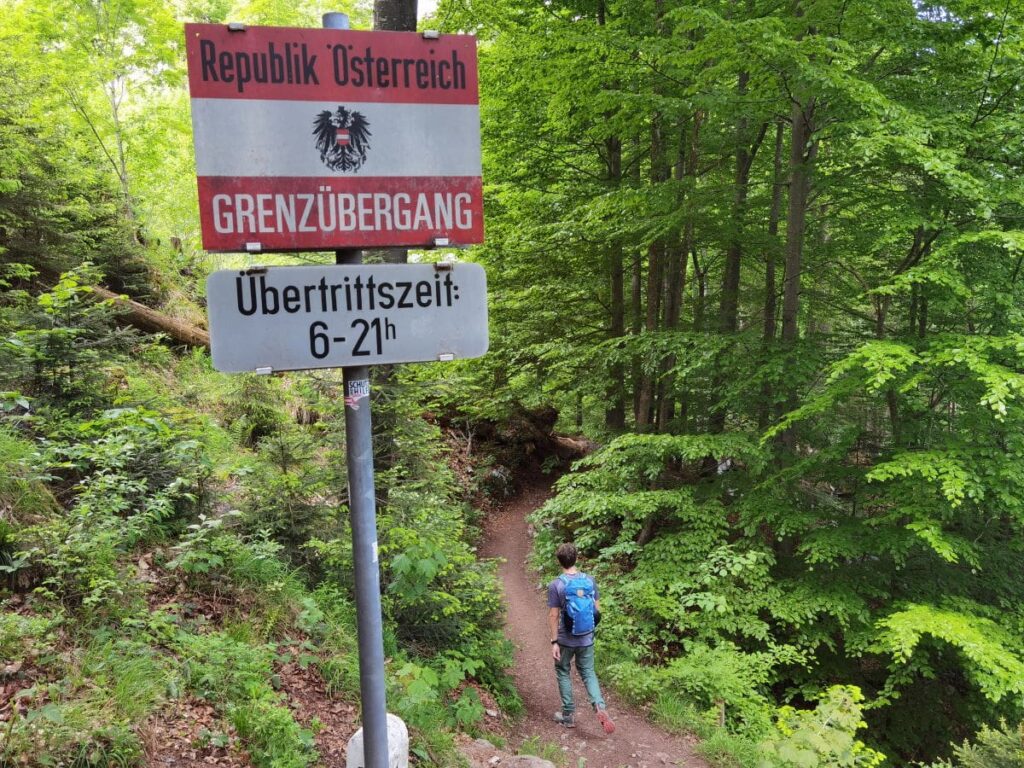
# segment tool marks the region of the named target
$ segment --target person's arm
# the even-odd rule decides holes
[[[553,660],[560,661],[560,647],[557,642],[558,632],[558,623],[560,615],[560,609],[556,607],[550,607],[548,616],[549,634],[549,639],[555,641],[551,643]]]

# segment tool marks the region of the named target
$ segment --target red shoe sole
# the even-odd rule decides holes
[[[605,733],[610,735],[615,731],[615,725],[605,710],[599,710],[597,713],[597,717]]]

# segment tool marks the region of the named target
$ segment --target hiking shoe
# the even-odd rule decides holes
[[[610,735],[614,732],[615,728],[614,722],[611,719],[607,712],[604,708],[598,708],[596,711],[597,718],[605,733]]]
[[[566,728],[574,728],[575,726],[574,714],[572,713],[556,712],[553,717],[554,721]]]

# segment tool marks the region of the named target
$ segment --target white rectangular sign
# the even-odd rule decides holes
[[[482,356],[488,349],[486,277],[480,264],[437,264],[277,267],[213,272],[206,282],[213,366],[223,372],[264,372],[458,359]]]
[[[439,238],[460,246],[483,241],[481,160],[476,41],[471,35],[447,35],[431,39],[415,33],[187,24],[185,30],[203,247],[213,251],[285,251],[392,246],[432,246]]]

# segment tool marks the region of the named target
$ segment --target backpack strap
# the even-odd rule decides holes
[[[571,580],[568,574],[561,573],[558,578],[563,584],[563,589],[561,601],[563,610],[565,609],[568,597],[568,586]]]

